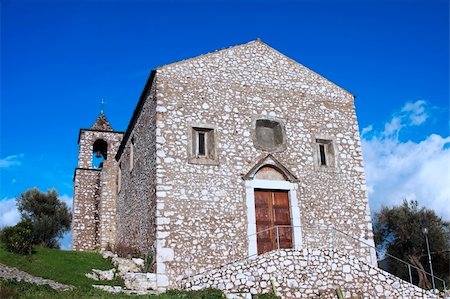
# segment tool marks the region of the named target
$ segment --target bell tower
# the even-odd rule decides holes
[[[75,170],[74,181],[73,211],[72,228],[72,246],[73,250],[82,251],[91,251],[103,249],[114,245],[115,241],[116,229],[115,214],[116,216],[116,179],[118,167],[115,157],[123,136],[123,132],[118,132],[113,130],[105,115],[102,111],[90,129],[80,129],[78,141],[79,146],[78,159],[78,165]]]

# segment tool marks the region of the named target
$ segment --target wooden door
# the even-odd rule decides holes
[[[257,190],[255,192],[255,209],[256,221],[257,241],[258,255],[278,248],[292,248],[292,233],[290,213],[288,191],[272,190]]]

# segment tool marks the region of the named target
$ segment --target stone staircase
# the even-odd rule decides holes
[[[182,287],[186,289],[197,290],[205,288],[217,288],[225,292],[228,298],[251,298],[251,294],[269,293],[274,291],[284,298],[337,298],[336,289],[342,290],[345,298],[350,298],[358,296],[358,298],[439,298],[439,296],[424,290],[389,273],[355,257],[343,254],[337,250],[319,249],[305,249],[301,250],[287,249],[279,249],[260,255],[228,264],[215,269],[209,270],[197,275],[185,278],[181,281]]]

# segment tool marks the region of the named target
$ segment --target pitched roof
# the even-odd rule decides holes
[[[103,112],[101,112],[94,124],[93,124],[91,128],[92,130],[107,131],[113,131],[113,130],[109,122]]]

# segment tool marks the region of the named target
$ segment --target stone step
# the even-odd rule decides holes
[[[228,299],[252,299],[252,297],[251,293],[246,292],[244,293],[225,293],[225,297]]]
[[[120,286],[99,285],[98,285],[92,285],[92,287],[111,293],[122,293],[130,295],[156,295],[160,293],[160,292],[153,290],[133,290],[125,289]]]

